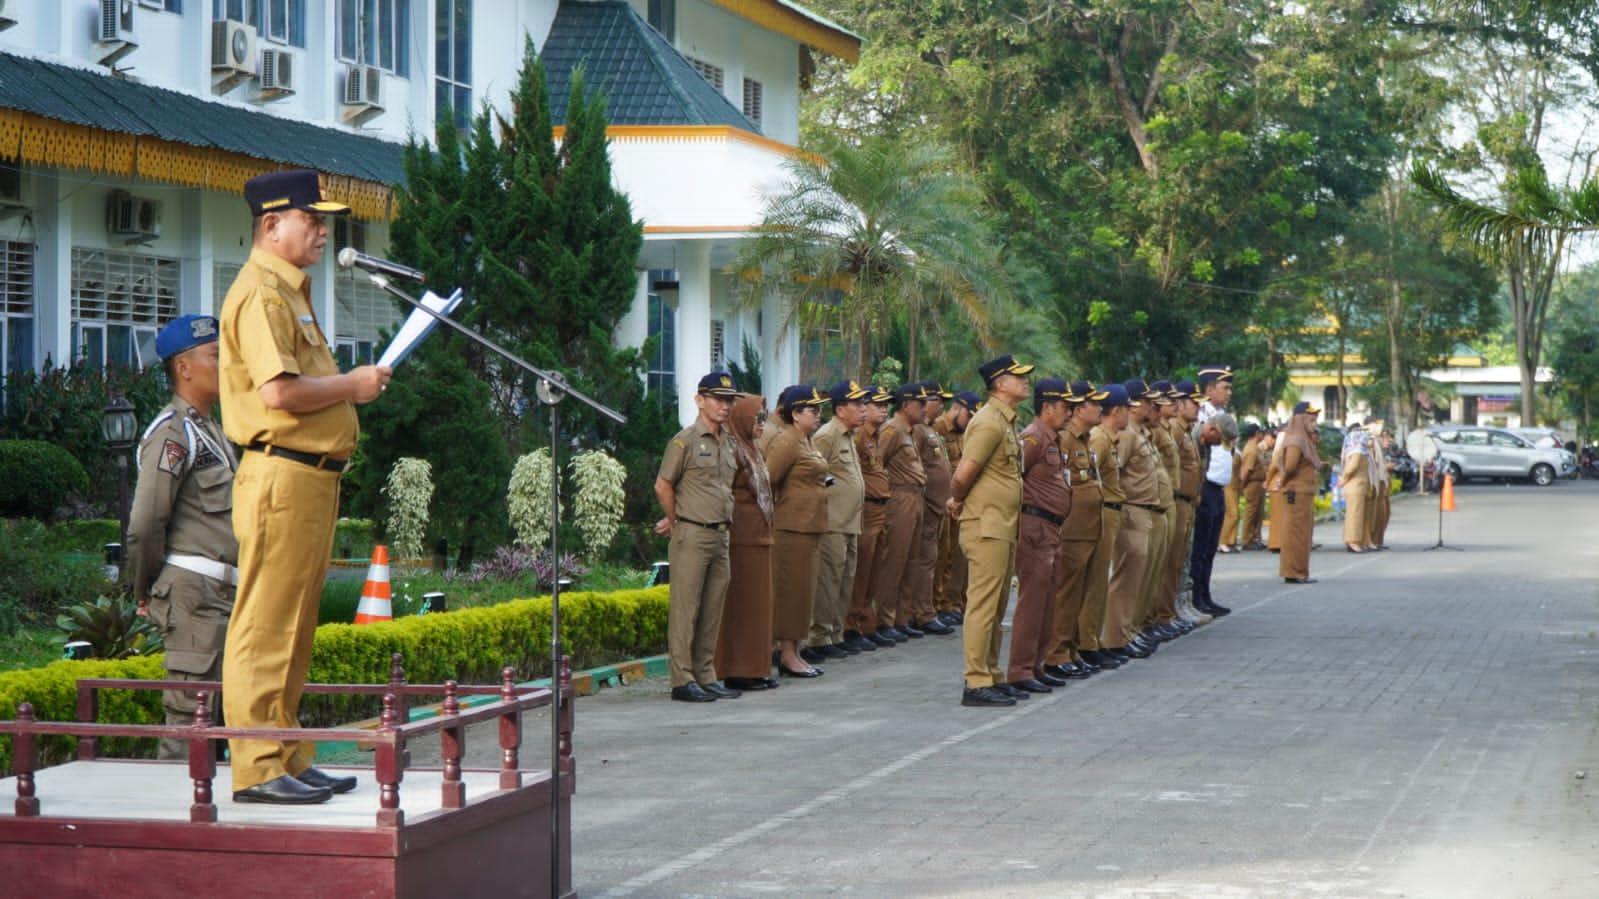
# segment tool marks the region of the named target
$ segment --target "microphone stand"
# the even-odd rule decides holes
[[[621,425],[626,425],[626,417],[569,386],[561,373],[537,368],[480,334],[427,306],[393,285],[387,275],[368,272],[370,280],[388,294],[425,313],[536,377],[535,391],[538,398],[550,410],[552,524],[551,541],[553,576],[552,595],[551,666],[551,784],[550,827],[551,897],[561,897],[561,753],[560,727],[561,669],[560,597],[563,580],[560,568],[559,541],[560,518],[559,403],[570,394],[598,413]]]

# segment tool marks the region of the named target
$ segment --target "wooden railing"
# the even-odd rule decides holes
[[[244,728],[211,725],[210,697],[222,686],[219,682],[121,679],[82,679],[77,682],[77,722],[37,721],[31,703],[20,704],[15,721],[0,721],[0,734],[13,734],[13,763],[17,781],[16,816],[39,816],[37,737],[48,735],[77,736],[79,760],[97,759],[99,737],[177,738],[189,741],[189,774],[193,782],[190,822],[214,823],[218,820],[212,785],[216,772],[215,742],[232,739],[323,741],[355,741],[372,744],[375,752],[375,778],[380,788],[376,827],[394,829],[405,826],[398,789],[409,762],[408,742],[431,733],[439,733],[443,776],[441,802],[443,809],[460,809],[466,805],[461,760],[467,726],[497,719],[500,754],[499,789],[521,789],[522,713],[551,705],[551,689],[517,686],[512,668],[502,669],[500,685],[406,684],[400,655],[393,656],[389,683],[376,685],[307,684],[305,693],[382,696],[382,714],[377,729],[356,731],[346,728]],[[194,725],[98,724],[99,692],[108,689],[199,691]],[[561,698],[558,714],[558,766],[563,780],[572,774],[572,735],[573,711],[570,658],[563,656],[557,674]],[[438,716],[411,723],[407,697],[443,695]],[[462,710],[462,696],[496,696],[494,700]]]

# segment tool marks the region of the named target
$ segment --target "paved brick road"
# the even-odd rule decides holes
[[[580,700],[573,881],[583,896],[1136,897],[1599,897],[1599,651],[1599,484],[1561,483],[1547,489],[1474,484],[1457,490],[1460,510],[1446,517],[1445,541],[1464,552],[1421,552],[1437,538],[1432,499],[1396,503],[1388,554],[1344,554],[1333,525],[1318,532],[1330,549],[1313,555],[1314,586],[1289,586],[1276,577],[1276,557],[1261,553],[1218,558],[1216,596],[1236,614],[1162,649],[1155,657],[1003,711],[961,708],[959,638],[931,638],[831,665],[822,679],[701,707],[670,703],[662,683],[639,684]]]

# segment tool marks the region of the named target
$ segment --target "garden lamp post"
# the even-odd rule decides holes
[[[138,424],[134,405],[122,395],[116,394],[104,409],[101,425],[102,435],[109,449],[115,456],[118,468],[119,490],[119,510],[120,530],[119,561],[125,557],[129,514],[128,451],[136,444]]]

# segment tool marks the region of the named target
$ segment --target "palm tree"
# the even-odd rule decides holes
[[[928,142],[872,136],[856,144],[834,139],[814,152],[796,154],[785,166],[790,179],[782,192],[769,198],[757,235],[739,259],[739,269],[756,274],[746,282],[747,300],[757,303],[765,290],[775,291],[787,301],[780,334],[794,327],[836,334],[855,347],[854,369],[865,379],[874,361],[878,338],[893,321],[902,317],[909,335],[908,379],[919,378],[919,345],[923,330],[936,326],[936,312],[953,303],[963,312],[980,341],[989,342],[989,304],[1009,293],[1007,281],[986,215],[984,199],[974,180],[958,171],[952,150]]]

